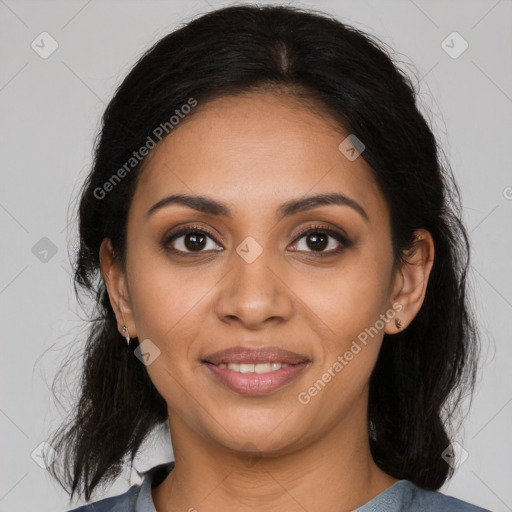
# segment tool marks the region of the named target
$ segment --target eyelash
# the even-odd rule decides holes
[[[319,232],[330,236],[336,240],[342,245],[338,248],[327,252],[307,251],[306,252],[311,253],[318,257],[324,257],[331,256],[338,253],[351,246],[351,243],[347,237],[336,231],[320,225],[308,226],[296,236],[295,241],[297,241],[312,233],[317,233]],[[218,245],[220,245],[212,234],[204,228],[197,226],[190,226],[186,228],[170,234],[164,237],[162,241],[162,246],[165,250],[177,255],[183,256],[198,255],[202,254],[205,251],[191,252],[187,252],[175,249],[169,246],[171,242],[183,236],[193,233],[200,233],[209,237]],[[305,251],[296,251],[300,253]]]

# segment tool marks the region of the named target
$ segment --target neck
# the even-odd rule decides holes
[[[151,491],[157,512],[167,512],[179,510],[209,512],[221,510],[228,512],[255,512],[272,510],[278,512],[291,512],[309,510],[349,511],[361,506],[399,480],[388,475],[375,465],[370,452],[367,430],[345,425],[341,421],[319,439],[305,441],[304,446],[286,454],[267,456],[242,456],[191,431],[177,418],[170,415],[171,435],[175,457],[175,467],[164,481]]]

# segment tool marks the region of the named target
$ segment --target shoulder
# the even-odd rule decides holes
[[[144,477],[142,483],[137,485],[132,485],[127,491],[122,494],[90,503],[68,511],[69,512],[156,512],[151,495],[151,487],[160,484],[174,467],[174,461],[171,462],[160,464],[143,473]]]
[[[446,495],[439,492],[430,491],[426,491],[425,501],[431,508],[427,510],[450,510],[453,512],[492,512],[489,510],[472,504]]]
[[[459,512],[492,512],[488,510],[450,496],[445,495],[440,492],[423,489],[408,480],[400,480],[354,512],[436,512],[440,511]]]
[[[410,501],[410,506],[415,507],[410,510],[417,510],[422,512],[444,510],[452,512],[490,512],[490,511],[456,498],[449,496],[437,491],[427,490],[420,487],[409,481],[401,481],[405,483],[403,485],[405,493]]]
[[[117,496],[107,498],[91,503],[79,507],[68,511],[69,512],[132,512],[135,510],[135,506],[141,487],[140,485],[134,485],[124,493]]]

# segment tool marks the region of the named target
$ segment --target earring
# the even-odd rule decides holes
[[[125,326],[122,327],[122,332],[127,335],[125,337],[128,347],[130,343],[130,338],[128,328]]]
[[[400,329],[402,326],[401,320],[398,318],[395,319],[395,324],[398,329]]]

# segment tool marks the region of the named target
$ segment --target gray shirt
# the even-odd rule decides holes
[[[484,512],[490,511],[435,491],[430,491],[420,488],[410,481],[406,480],[400,480],[353,512]],[[123,494],[105,499],[76,508],[68,512],[157,512],[154,505],[151,494],[151,487],[162,482],[174,467],[174,461],[153,467],[145,473],[142,484],[133,486]]]

